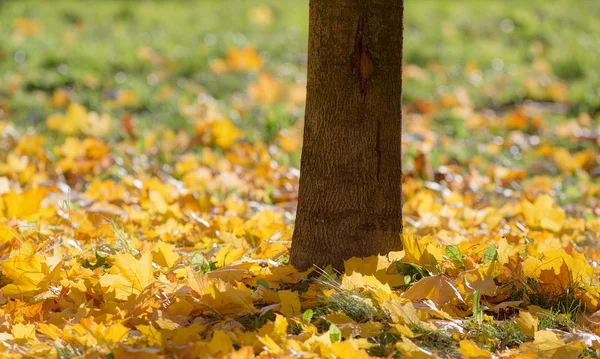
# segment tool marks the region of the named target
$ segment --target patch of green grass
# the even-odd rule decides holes
[[[441,129],[444,134],[450,137],[458,139],[465,139],[471,135],[469,130],[467,129],[465,119],[449,112],[450,111],[440,111],[433,116],[432,120],[435,125]]]
[[[266,70],[273,73],[276,64],[287,63],[291,68],[301,66],[295,72],[302,73],[307,43],[308,3],[289,1],[236,1],[224,3],[216,0],[198,0],[182,3],[178,1],[170,2],[149,1],[142,3],[111,0],[83,4],[74,0],[61,0],[50,3],[37,1],[6,2],[0,12],[0,70],[7,80],[20,76],[21,91],[11,93],[6,84],[11,81],[0,81],[0,100],[7,97],[12,120],[23,126],[43,127],[47,116],[54,111],[44,106],[56,89],[68,89],[73,99],[91,110],[110,113],[114,118],[121,118],[125,111],[133,112],[141,129],[162,126],[189,129],[191,119],[180,115],[179,101],[195,102],[199,92],[206,92],[219,101],[229,102],[230,95],[245,91],[249,82],[255,80],[256,74],[232,73],[217,75],[211,71],[209,66],[212,59],[224,57],[229,48],[253,45],[266,57],[274,60],[267,63]],[[139,96],[139,105],[128,109],[107,107],[105,103],[119,90],[132,90]],[[274,21],[271,27],[264,28],[251,22],[248,12],[256,6],[267,4],[273,9]],[[23,38],[15,34],[14,23],[19,18],[31,19],[44,25],[40,35]],[[138,54],[141,48],[148,48],[163,59],[159,63],[140,59]],[[159,95],[168,87],[171,95],[164,97]]]
[[[99,255],[97,251],[93,254],[95,254],[95,261],[96,262],[92,263],[87,259],[86,258],[82,264],[82,267],[87,268],[94,270],[101,267],[107,267],[106,261],[106,257],[103,257]]]
[[[292,0],[238,0],[226,1],[210,0],[125,2],[114,0],[81,3],[75,0],[39,1],[3,1],[0,13],[0,72],[5,77],[0,83],[0,99],[7,99],[12,120],[21,125],[43,127],[46,117],[53,111],[44,106],[55,89],[63,88],[71,91],[74,100],[83,104],[90,110],[108,112],[115,118],[121,118],[126,110],[122,108],[108,108],[104,102],[118,90],[134,90],[139,96],[139,104],[130,109],[142,128],[165,126],[190,129],[190,119],[179,114],[179,101],[195,102],[199,92],[205,91],[221,103],[224,111],[236,116],[228,107],[232,96],[244,91],[257,74],[234,73],[216,74],[210,71],[210,61],[224,56],[229,48],[252,44],[268,59],[265,70],[289,79],[305,76],[308,32],[308,2]],[[419,99],[431,101],[462,88],[466,89],[478,108],[496,108],[520,102],[529,97],[524,89],[524,78],[530,73],[533,62],[540,59],[549,63],[548,80],[564,80],[568,85],[569,103],[572,111],[600,112],[600,72],[595,62],[600,55],[600,24],[596,19],[600,14],[600,5],[595,0],[565,1],[564,5],[577,4],[564,11],[564,6],[548,6],[543,0],[494,2],[433,2],[406,0],[404,62],[426,69],[423,77],[405,79],[403,95],[407,103]],[[235,119],[238,125],[267,139],[273,137],[274,131],[302,118],[302,111],[294,114],[267,107]],[[43,29],[40,35],[24,38],[17,36],[14,30],[15,20],[22,17],[42,22]],[[264,4],[272,7],[274,21],[271,27],[265,28],[253,23],[247,14],[256,6]],[[148,48],[163,58],[162,64],[139,59],[138,50],[143,47]],[[21,90],[16,92],[9,91],[9,85],[18,77]],[[158,96],[169,86],[171,94],[165,97]],[[456,135],[467,135],[461,127],[456,127]],[[277,67],[284,64],[285,72]]]
[[[242,324],[247,331],[256,331],[259,329],[269,321],[275,320],[275,315],[273,311],[268,311],[263,314],[254,314],[246,315],[238,319],[238,322]]]
[[[444,331],[438,330],[430,330],[419,327],[411,328],[412,332],[419,335],[411,339],[417,345],[436,354],[441,357],[446,358],[456,358],[460,357],[456,343],[450,334]]]
[[[540,315],[539,319],[538,330],[555,329],[564,330],[568,331],[570,328],[577,327],[574,318],[572,318],[567,314],[554,311],[548,311]]]
[[[491,351],[502,351],[508,349],[519,347],[523,343],[532,339],[521,332],[517,325],[512,320],[499,321],[495,321],[489,322],[483,322],[479,324],[472,321],[468,322],[465,328],[468,334],[468,338],[482,344]]]
[[[372,356],[386,358],[399,358],[399,354],[395,348],[395,344],[400,340],[400,336],[396,334],[385,331],[379,335],[373,338],[370,338],[369,341],[377,345],[372,347],[367,350],[367,353]]]
[[[357,293],[353,293],[346,291],[340,291],[342,292],[334,293],[328,297],[324,297],[321,299],[322,303],[334,311],[340,311],[344,313],[354,320],[363,323],[373,320],[378,314],[377,309],[374,307],[369,299]]]
[[[70,359],[75,357],[79,355],[77,354],[68,348],[62,347],[64,348],[57,348],[57,355],[59,359]]]
[[[312,312],[311,318],[310,322],[315,325],[319,333],[323,333],[328,330],[331,323],[324,318],[332,311],[326,306],[318,306],[310,308]]]
[[[600,353],[599,351],[592,348],[587,348],[580,354],[579,358],[598,358],[600,357]]]
[[[322,275],[318,280],[323,287],[335,289],[337,291],[328,296],[323,296],[319,298],[321,303],[332,311],[341,311],[349,317],[357,322],[362,323],[370,321],[383,316],[374,305],[371,299],[363,293],[358,291],[349,291],[342,288],[333,275],[323,271]]]

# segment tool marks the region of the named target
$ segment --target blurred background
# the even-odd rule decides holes
[[[600,257],[600,0],[405,0],[402,216],[406,253],[350,262],[347,274],[361,266],[373,292],[362,291],[362,276],[337,280],[333,274],[309,285],[288,263],[298,192],[306,86],[308,0],[190,0],[186,1],[80,0],[0,0],[0,333],[0,348],[29,357],[128,357],[134,355],[192,357],[197,354],[218,356],[249,343],[274,353],[298,353],[296,343],[282,341],[288,332],[324,356],[361,345],[371,354],[389,358],[398,353],[401,332],[404,350],[418,353],[409,340],[444,357],[459,357],[457,339],[473,339],[495,353],[522,345],[525,352],[553,347],[542,356],[598,357],[600,293],[597,280]],[[413,286],[402,308],[388,286],[408,288],[428,272],[443,273]],[[329,343],[343,337],[365,336],[329,352]],[[469,342],[471,357],[492,357]],[[531,314],[515,316],[517,304],[530,305]],[[420,326],[425,317],[435,318],[436,326]],[[465,318],[447,325],[436,318]]]
[[[181,129],[198,136],[215,126],[210,118],[225,118],[214,132],[244,134],[244,140],[276,145],[284,153],[279,160],[298,166],[304,106],[308,15],[308,1],[203,0],[191,1],[0,1],[0,119],[25,127],[46,128],[58,134],[100,134],[112,139],[126,132],[160,128]],[[597,146],[600,105],[600,3],[593,0],[563,1],[428,1],[406,0],[404,66],[405,141],[408,170],[412,170],[411,161],[423,154],[434,165],[453,159],[460,163],[473,157],[474,144],[479,144],[478,154],[496,163],[543,172],[560,170],[554,161],[544,164],[527,162],[527,150],[545,143],[558,144],[570,153]],[[75,117],[93,113],[86,125],[77,125]],[[509,131],[516,130],[530,137],[510,140]],[[228,148],[233,139],[225,137],[220,144]],[[443,153],[434,151],[436,142],[446,148]]]

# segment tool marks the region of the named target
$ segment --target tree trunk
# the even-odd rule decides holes
[[[364,257],[401,249],[402,215],[401,192],[401,117],[403,18],[403,0],[310,0],[307,98],[298,208],[291,252],[291,263],[297,268],[303,270],[315,265],[324,267],[330,264],[335,268],[342,269],[344,260],[354,257]]]

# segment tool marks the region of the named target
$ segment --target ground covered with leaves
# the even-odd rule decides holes
[[[216,1],[184,2],[198,6],[194,12],[177,2],[43,2],[0,2],[0,357],[121,358],[244,358],[261,357],[388,358],[596,358],[600,353],[600,130],[600,75],[596,62],[600,52],[599,5],[583,0],[569,11],[539,1],[517,4],[478,2],[407,2],[404,83],[404,250],[382,256],[347,260],[344,273],[323,267],[300,273],[288,264],[297,195],[305,86],[307,7],[302,1],[242,2],[236,7]]]

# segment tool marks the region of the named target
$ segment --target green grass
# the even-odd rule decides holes
[[[367,322],[384,317],[373,304],[367,294],[356,290],[352,291],[343,289],[340,284],[333,275],[328,274],[325,270],[318,281],[323,287],[336,290],[330,296],[323,296],[319,299],[322,305],[332,311],[341,311],[356,322]]]
[[[493,351],[502,351],[518,347],[525,342],[531,340],[531,338],[521,332],[518,326],[511,320],[502,321],[484,322],[480,324],[473,322],[469,322],[465,327],[468,331],[468,335],[469,339],[482,344]]]
[[[94,110],[108,110],[102,105],[115,90],[134,90],[140,96],[140,105],[133,109],[141,123],[150,126],[163,123],[173,127],[189,127],[189,120],[179,113],[178,100],[194,101],[201,87],[218,100],[227,102],[232,93],[243,90],[256,75],[236,74],[216,75],[209,70],[210,61],[224,56],[229,48],[251,44],[258,48],[265,56],[301,69],[305,62],[307,6],[297,6],[295,2],[282,3],[271,1],[277,21],[268,31],[250,22],[247,15],[250,9],[264,1],[219,1],[215,0],[158,2],[116,1],[107,0],[99,2],[65,1],[38,1],[0,2],[0,72],[7,81],[22,75],[22,91],[9,95],[6,81],[0,81],[0,99],[8,98],[10,118],[23,125],[41,125],[49,112],[43,104],[56,88],[71,88],[75,100]],[[14,36],[14,21],[20,17],[40,20],[44,26],[42,36],[23,39]],[[139,60],[137,53],[141,46],[148,47],[163,57],[167,63],[157,65]],[[157,99],[164,86],[171,86],[173,94],[165,100]],[[97,86],[85,85],[90,76],[98,80]],[[124,113],[124,109],[110,110],[117,118]],[[71,43],[63,40],[72,33],[77,34]],[[269,60],[267,68],[276,63]]]
[[[556,311],[551,310],[540,314],[540,320],[538,326],[538,330],[552,329],[556,329],[568,331],[572,328],[576,328],[577,326],[575,319],[568,314],[563,313]]]
[[[395,348],[395,344],[400,340],[400,336],[396,334],[384,331],[379,335],[374,338],[369,339],[377,346],[372,347],[367,350],[368,354],[372,356],[386,358],[392,357],[395,358],[399,356]]]
[[[454,341],[449,333],[439,330],[432,330],[415,327],[410,329],[418,336],[412,339],[414,343],[421,347],[434,353],[443,358],[453,358],[460,357]]]
[[[131,89],[139,95],[140,105],[130,109],[144,128],[164,125],[189,129],[191,120],[179,112],[179,101],[193,102],[201,90],[221,102],[222,106],[243,128],[259,128],[267,139],[280,127],[286,127],[302,117],[302,110],[289,115],[276,108],[264,108],[239,117],[229,106],[232,96],[243,91],[257,75],[233,73],[217,75],[208,70],[210,61],[223,56],[229,48],[252,43],[267,59],[266,69],[288,79],[304,77],[308,26],[308,1],[295,0],[275,1],[201,0],[179,1],[59,1],[2,1],[0,7],[0,108],[5,107],[6,117],[23,126],[42,126],[51,110],[44,105],[56,88],[71,89],[74,99],[92,110],[105,111],[120,119],[126,108],[106,108],[105,103],[116,90]],[[465,87],[478,108],[499,108],[533,97],[525,89],[523,80],[533,72],[532,65],[536,60],[544,60],[550,65],[547,81],[561,80],[568,84],[568,105],[571,112],[586,111],[596,114],[600,109],[600,71],[597,66],[600,50],[600,3],[593,0],[547,2],[543,1],[428,1],[406,0],[404,61],[426,69],[424,77],[405,79],[404,96],[406,103],[419,99],[434,100]],[[40,20],[44,27],[42,36],[20,39],[14,35],[14,21],[20,17]],[[275,23],[266,29],[249,21],[248,12],[257,5],[267,3],[273,8]],[[139,61],[137,52],[144,45],[164,57],[164,65]],[[452,127],[451,134],[464,137],[470,135],[459,127]],[[165,98],[158,96],[167,85],[173,93]],[[11,92],[10,88],[15,82],[20,85],[18,92]],[[465,69],[469,66],[478,69],[470,74]]]
[[[415,83],[420,81],[408,81],[405,88],[408,98],[430,98],[447,86],[448,94],[458,87],[466,87],[480,105],[487,107],[498,107],[523,100],[528,95],[521,89],[523,76],[531,72],[530,66],[536,58],[548,61],[552,70],[550,76],[569,82],[570,88],[570,98],[578,108],[598,110],[600,73],[595,65],[594,55],[600,54],[600,24],[593,20],[600,15],[600,4],[594,0],[548,2],[542,1],[407,1],[406,3],[405,61],[423,66],[433,62],[441,64],[442,72],[428,74],[431,88]],[[507,79],[502,88],[490,95],[484,94],[486,85],[503,81]],[[468,76],[463,70],[468,63],[476,64],[481,72],[475,76]]]

